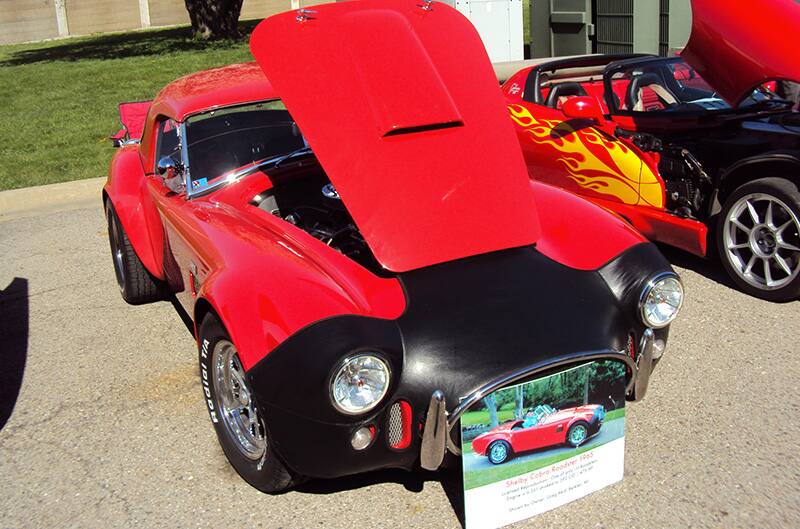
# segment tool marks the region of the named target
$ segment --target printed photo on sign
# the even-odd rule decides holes
[[[600,489],[622,479],[624,461],[625,365],[615,360],[591,363],[528,382],[502,389],[488,395],[462,416],[461,425],[466,523],[468,529],[495,528],[541,513]]]

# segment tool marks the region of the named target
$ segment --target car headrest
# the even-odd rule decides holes
[[[545,105],[556,109],[560,97],[577,96],[586,96],[587,93],[583,87],[577,82],[564,82],[552,86],[548,94]]]
[[[660,76],[652,72],[650,73],[646,73],[633,77],[627,91],[626,98],[626,108],[633,109],[637,102],[639,90],[644,87],[654,84],[661,85],[663,82]]]

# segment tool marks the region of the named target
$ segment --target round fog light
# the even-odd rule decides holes
[[[356,450],[362,450],[366,448],[371,444],[372,440],[372,433],[370,429],[366,427],[361,427],[353,433],[351,440],[351,446]]]

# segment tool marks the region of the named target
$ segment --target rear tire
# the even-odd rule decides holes
[[[110,200],[106,200],[106,213],[109,239],[116,278],[123,299],[130,304],[136,305],[158,301],[163,299],[163,288],[161,282],[149,273],[135,252]]]
[[[220,444],[227,459],[239,475],[252,486],[263,492],[271,493],[283,491],[297,482],[275,453],[269,440],[263,415],[259,413],[236,350],[227,333],[217,318],[209,313],[203,320],[198,329],[199,356],[201,383],[207,408]]]
[[[718,219],[716,242],[719,256],[724,268],[739,289],[755,297],[775,302],[791,301],[800,297],[800,192],[795,184],[783,178],[764,178],[739,186],[726,200]]]

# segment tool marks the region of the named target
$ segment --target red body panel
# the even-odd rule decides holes
[[[296,120],[379,262],[387,269],[402,272],[477,254],[532,244],[540,237],[533,195],[527,191],[527,173],[510,125],[504,115],[503,103],[491,65],[477,31],[455,10],[438,2],[428,11],[421,9],[418,0],[369,0],[322,5],[307,21],[295,21],[296,13],[279,14],[262,22],[253,33],[251,49]],[[374,27],[381,27],[384,34],[377,40]]]
[[[683,218],[655,208],[631,206],[617,203],[594,199],[595,203],[616,213],[625,219],[649,240],[661,242],[699,256],[705,256],[707,252],[708,227],[703,223],[694,219]]]
[[[537,425],[522,429],[522,420],[507,422],[475,438],[472,442],[473,451],[479,455],[485,455],[489,445],[496,440],[507,441],[515,453],[527,451],[565,443],[568,430],[575,422],[581,420],[589,423],[600,405],[587,405],[557,411],[546,417]]]
[[[697,70],[701,76],[732,104],[736,104],[757,86],[771,80],[782,79],[800,81],[800,62],[792,47],[793,39],[800,31],[800,4],[795,0],[771,0],[755,4],[747,2],[727,2],[723,4],[713,0],[692,0],[692,31],[688,44],[680,55]]]
[[[538,250],[552,259],[573,268],[585,270],[597,269],[611,260],[629,247],[647,241],[643,236],[622,220],[610,215],[602,208],[559,188],[538,182],[532,181],[531,186],[536,196],[542,230],[542,235],[537,245]]]
[[[207,300],[224,322],[239,352],[245,369],[249,368],[290,335],[309,324],[335,315],[352,314],[392,319],[399,317],[405,308],[405,299],[398,280],[378,278],[346,257],[290,224],[247,203],[271,185],[263,173],[257,173],[208,197],[187,201],[183,197],[160,192],[160,182],[150,186],[150,199],[158,209],[167,236],[168,254],[174,260],[171,267],[177,274],[170,279],[181,303],[191,311],[194,300],[189,288],[189,273],[194,267],[197,298]]]

